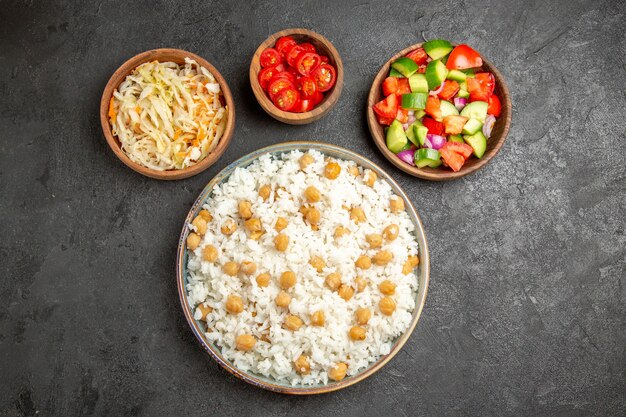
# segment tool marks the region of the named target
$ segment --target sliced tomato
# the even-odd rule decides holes
[[[294,105],[294,107],[290,110],[293,112],[301,113],[310,111],[311,110],[315,107],[315,104],[313,100],[301,99]]]
[[[268,85],[273,77],[278,73],[280,72],[278,67],[280,66],[281,65],[278,66],[265,68],[260,71],[258,77],[259,84],[260,84],[263,90],[267,90]]]
[[[315,46],[310,43],[306,42],[299,44],[303,49],[307,52],[317,53],[317,48],[316,50]]]
[[[295,89],[293,82],[286,78],[275,78],[268,84],[268,92],[270,97],[274,102],[274,97],[281,91],[285,89]]]
[[[433,117],[437,121],[442,121],[442,113],[440,107],[440,100],[438,97],[429,95],[426,102],[425,113]]]
[[[270,83],[276,79],[281,78],[285,78],[295,84],[297,78],[294,74],[289,71],[285,70],[285,71],[278,72],[273,76],[271,81],[270,82]]]
[[[389,118],[393,119],[397,116],[398,110],[398,100],[396,94],[392,94],[376,104],[373,107],[374,112],[381,117],[389,119]]]
[[[260,63],[263,68],[272,67],[278,65],[281,61],[281,57],[279,53],[276,49],[272,48],[267,48],[260,54]]]
[[[457,115],[449,115],[444,118],[443,121],[444,126],[444,130],[446,134],[457,135],[461,133],[466,122],[467,122],[468,118],[463,116]]]
[[[283,36],[277,40],[275,44],[275,48],[280,54],[284,56],[284,52],[286,52],[286,49],[291,47],[297,44],[297,42],[290,36]]]
[[[455,47],[450,54],[446,63],[446,67],[451,70],[454,69],[458,70],[472,68],[481,67],[483,63],[479,53],[467,45],[462,44]]]
[[[272,100],[276,107],[284,111],[290,111],[294,108],[296,104],[300,99],[298,91],[294,88],[286,88],[281,90],[274,96]]]
[[[331,65],[326,63],[322,63],[313,71],[311,75],[316,82],[317,90],[321,92],[325,92],[331,89],[334,85],[336,81],[336,73],[335,68]]]
[[[412,51],[405,55],[406,57],[411,59],[419,65],[425,64],[428,58],[428,56],[424,49],[420,47]]]
[[[396,118],[389,118],[383,117],[377,114],[376,115],[379,124],[388,126],[392,124],[395,119]]]
[[[467,84],[470,95],[470,101],[483,101],[488,102],[495,88],[495,78],[492,73],[484,72],[482,73],[476,73],[475,78],[469,77],[466,80]]]
[[[320,103],[324,98],[324,94],[318,91],[316,91],[313,96],[311,100],[315,103],[313,104],[316,105]]]
[[[469,145],[467,143],[453,142],[448,142],[444,145],[451,150],[462,155],[465,159],[467,159],[471,156],[473,152],[473,148]]]
[[[398,87],[396,93],[399,97],[403,94],[407,94],[412,92],[411,91],[409,83],[408,78],[399,78],[398,81]]]
[[[444,131],[444,127],[443,123],[437,121],[429,117],[424,117],[422,120],[423,125],[428,128],[428,133],[438,135],[442,135]]]
[[[443,147],[439,149],[439,151],[443,160],[453,171],[458,172],[462,167],[466,160],[466,159],[462,154],[455,152],[452,148],[448,146],[448,141]]]
[[[383,82],[382,87],[383,93],[385,97],[396,92],[398,88],[398,78],[396,77],[387,77]]]
[[[306,76],[310,75],[321,63],[321,58],[317,53],[311,52],[302,52],[296,61],[296,65],[295,66],[297,70],[301,75]]]
[[[324,63],[328,63],[329,61],[329,60],[328,56],[322,55],[320,55],[321,62]]]
[[[418,71],[416,72],[421,73],[425,73],[426,71],[427,64],[423,64],[418,67]]]
[[[501,104],[500,100],[497,95],[493,94],[489,99],[487,113],[492,115],[495,117],[499,117],[501,113]]]
[[[295,45],[286,52],[286,57],[287,63],[291,66],[296,67],[296,63],[298,58],[300,54],[304,53],[304,48],[303,48],[299,45]]]
[[[303,76],[298,79],[296,84],[297,88],[301,95],[302,99],[307,100],[312,99],[317,91],[315,80],[311,77],[307,76]]]
[[[408,110],[403,108],[399,107],[397,112],[396,119],[397,119],[402,123],[408,123]]]
[[[451,100],[456,95],[460,88],[459,83],[453,80],[446,80],[444,84],[444,86],[442,90],[438,95],[440,99],[447,100]]]

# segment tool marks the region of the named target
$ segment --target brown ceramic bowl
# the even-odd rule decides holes
[[[345,388],[361,381],[378,371],[398,353],[407,341],[416,326],[425,302],[429,282],[430,264],[428,245],[423,225],[412,203],[392,177],[371,161],[349,150],[330,144],[315,142],[285,142],[257,150],[232,163],[213,178],[207,185],[194,203],[185,220],[179,240],[176,259],[176,277],[180,303],[185,317],[193,333],[206,352],[230,373],[248,383],[261,388],[279,393],[299,395],[321,394]],[[404,200],[406,209],[415,227],[414,234],[419,246],[419,265],[415,270],[418,281],[418,289],[415,295],[415,308],[412,314],[412,319],[406,331],[394,340],[389,353],[380,357],[374,362],[357,374],[346,378],[342,381],[310,386],[293,386],[284,381],[277,381],[241,370],[223,356],[219,347],[205,338],[206,323],[194,318],[194,307],[189,301],[186,288],[188,275],[187,269],[188,253],[186,246],[186,240],[190,231],[189,225],[198,214],[204,204],[211,196],[214,187],[226,181],[235,169],[245,167],[265,154],[280,154],[296,150],[307,151],[313,149],[329,156],[352,161],[377,173],[378,178],[387,182],[395,193]]]
[[[321,35],[306,29],[298,28],[296,29],[287,29],[276,33],[267,38],[259,47],[253,56],[250,67],[249,74],[251,87],[257,100],[266,113],[283,123],[297,125],[307,124],[319,119],[329,112],[337,103],[343,87],[343,65],[339,54],[331,42]],[[282,111],[275,106],[258,82],[258,75],[261,69],[260,60],[261,53],[268,47],[273,47],[277,39],[287,35],[292,36],[298,43],[309,42],[315,46],[319,54],[328,56],[330,64],[336,68],[336,83],[330,90],[324,93],[324,99],[313,110],[302,113],[297,113]]]
[[[175,49],[155,49],[138,54],[127,61],[119,68],[115,72],[107,83],[102,96],[100,106],[100,120],[104,135],[109,145],[117,157],[126,165],[140,174],[153,178],[163,180],[176,180],[190,177],[203,171],[216,162],[226,149],[233,135],[235,126],[235,107],[231,92],[225,80],[213,65],[197,55],[183,50]],[[226,128],[215,149],[203,159],[193,166],[178,170],[169,170],[161,171],[148,168],[133,161],[125,154],[117,137],[112,134],[108,116],[109,103],[114,92],[125,78],[138,66],[144,63],[152,61],[166,62],[170,61],[179,64],[184,64],[185,57],[189,57],[211,72],[219,84],[223,95],[224,103],[228,109],[228,118]]]
[[[382,92],[382,83],[388,75],[391,63],[398,58],[423,45],[419,43],[402,50],[389,59],[383,66],[376,76],[372,84],[367,103],[367,119],[370,131],[376,145],[388,160],[403,171],[417,177],[428,180],[439,181],[456,179],[472,173],[486,165],[498,152],[505,142],[510,127],[512,107],[508,88],[501,74],[494,65],[483,57],[483,66],[476,72],[487,71],[493,73],[496,80],[495,94],[501,99],[502,111],[495,124],[491,136],[487,142],[487,150],[481,159],[471,156],[465,163],[459,172],[455,172],[446,167],[432,168],[418,168],[403,162],[392,152],[387,148],[385,139],[384,126],[380,125],[373,110],[372,106],[384,98]]]

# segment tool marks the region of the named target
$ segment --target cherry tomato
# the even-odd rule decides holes
[[[331,89],[334,85],[336,81],[336,72],[334,67],[326,63],[322,63],[313,71],[311,75],[315,79],[317,90],[321,92],[325,92]]]
[[[267,48],[260,54],[260,63],[263,68],[272,67],[279,64],[281,62],[281,58],[279,53],[276,49],[272,48]]]
[[[268,86],[268,92],[273,102],[275,96],[281,91],[285,89],[295,89],[293,82],[286,78],[276,78],[271,81]]]
[[[320,103],[324,98],[324,94],[318,91],[316,91],[313,96],[311,100],[315,103],[313,104],[316,105]]]
[[[500,100],[497,95],[493,94],[489,99],[487,113],[492,115],[495,117],[499,117],[501,113],[501,104]]]
[[[311,100],[305,99],[300,99],[291,110],[293,112],[301,113],[310,111],[315,107],[315,103]]]
[[[290,36],[283,36],[277,40],[275,44],[275,48],[280,54],[284,56],[284,53],[285,49],[289,48],[295,45],[296,45],[296,41]]]
[[[299,73],[303,75],[303,76],[307,76],[311,74],[313,70],[321,64],[321,60],[318,54],[310,52],[304,52],[299,55],[295,66]]]
[[[376,114],[377,119],[379,124],[384,125],[391,125],[395,119],[396,118],[387,118]]]
[[[412,59],[416,64],[420,65],[425,64],[428,58],[428,56],[424,49],[420,47],[412,51],[405,55],[408,58]]]
[[[453,80],[446,80],[444,86],[442,90],[438,95],[441,99],[445,100],[449,100],[451,99],[456,95],[460,88],[459,83]]]
[[[296,63],[299,56],[304,52],[304,47],[303,49],[300,45],[296,45],[289,49],[286,53],[286,59],[289,65],[295,67],[296,67]]]
[[[307,52],[317,53],[315,46],[310,43],[306,42],[302,43],[299,45]]]
[[[283,88],[274,96],[272,100],[276,107],[284,111],[291,111],[299,100],[299,95],[298,91],[294,88]]]
[[[327,63],[329,62],[329,58],[328,57],[324,55],[320,55],[321,62],[323,63]]]
[[[483,101],[488,102],[495,88],[495,78],[492,73],[486,72],[481,73],[477,73],[474,78],[468,77],[466,81],[470,95],[470,101]]]
[[[263,90],[267,90],[268,85],[273,77],[279,72],[277,68],[278,66],[274,67],[271,67],[262,69],[259,73],[258,78],[259,83],[263,89]]]
[[[375,104],[373,107],[374,112],[378,115],[384,118],[388,118],[395,119],[397,115],[399,106],[398,105],[398,99],[396,94],[391,94],[383,100]]]
[[[428,133],[438,135],[442,135],[444,131],[444,127],[443,123],[435,121],[435,120],[429,117],[424,117],[422,120],[423,125],[428,128]]]
[[[462,44],[455,47],[450,54],[446,63],[446,67],[451,70],[454,69],[458,70],[472,68],[481,67],[483,63],[479,53],[467,45]]]
[[[303,76],[298,79],[296,84],[299,92],[300,92],[302,98],[306,100],[312,99],[314,95],[317,91],[316,88],[316,84],[314,79],[308,76]]]
[[[276,79],[281,78],[285,78],[292,82],[295,85],[296,80],[296,76],[290,72],[288,71],[282,71],[274,74],[274,75],[270,81],[270,83]]]

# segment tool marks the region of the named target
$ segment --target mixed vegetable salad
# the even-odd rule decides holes
[[[483,63],[480,54],[467,45],[453,46],[448,40],[432,40],[392,62],[389,75],[382,84],[384,99],[372,107],[380,124],[386,126],[386,146],[407,164],[419,167],[431,167],[447,166],[458,172],[471,154],[480,159],[484,154],[494,125],[501,112],[501,104],[498,96],[494,94],[495,78],[491,72],[478,72]]]
[[[295,112],[306,112],[311,110],[323,100],[325,93],[333,87],[336,81],[336,69],[330,64],[327,56],[318,54],[316,48],[313,44],[306,42],[298,44],[295,39],[290,36],[283,36],[278,39],[273,47],[267,48],[260,54],[260,64],[263,69],[259,72],[258,79],[259,83],[277,108],[284,111]]]

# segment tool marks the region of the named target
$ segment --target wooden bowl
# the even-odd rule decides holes
[[[122,66],[118,68],[107,83],[102,96],[100,106],[100,120],[104,135],[109,145],[117,157],[126,165],[140,174],[153,178],[163,180],[176,180],[190,177],[205,170],[217,161],[226,149],[232,138],[235,126],[235,110],[234,101],[230,90],[225,80],[213,65],[197,55],[183,50],[175,49],[155,49],[138,54],[125,62]],[[144,63],[154,61],[165,62],[170,61],[179,64],[184,64],[185,57],[189,57],[211,72],[219,84],[223,95],[224,102],[228,109],[228,118],[225,130],[215,149],[203,159],[194,165],[183,169],[161,171],[148,168],[131,160],[121,148],[119,140],[112,133],[111,126],[109,122],[108,113],[109,102],[114,92],[125,78],[138,66]]]
[[[276,33],[267,38],[258,48],[253,56],[249,70],[250,83],[257,100],[266,113],[283,123],[297,125],[308,124],[321,118],[333,108],[337,102],[342,91],[344,74],[342,61],[337,51],[330,41],[318,33],[302,28],[288,29]],[[319,54],[328,56],[330,64],[336,68],[336,83],[330,90],[324,93],[324,99],[311,111],[300,113],[282,111],[275,106],[260,85],[258,81],[258,75],[261,69],[260,60],[261,53],[268,47],[273,47],[277,39],[287,35],[292,36],[298,43],[309,42],[317,48]]]
[[[377,372],[397,354],[408,340],[417,324],[424,306],[429,284],[430,262],[426,233],[417,211],[408,197],[388,173],[371,161],[349,150],[331,144],[316,142],[285,142],[256,150],[232,163],[213,178],[200,194],[191,208],[184,222],[178,243],[176,259],[176,277],[180,303],[185,317],[194,335],[206,352],[231,374],[254,386],[282,394],[302,395],[321,394],[345,388],[361,381]],[[194,318],[195,305],[187,296],[188,272],[187,268],[188,256],[186,240],[191,230],[189,226],[207,200],[210,199],[214,188],[224,183],[236,169],[246,167],[259,158],[268,154],[276,155],[293,151],[294,150],[307,151],[316,150],[328,156],[355,162],[362,167],[375,171],[379,179],[388,183],[395,194],[402,198],[405,203],[406,211],[415,227],[414,235],[419,247],[419,264],[415,271],[418,282],[418,288],[415,295],[415,305],[410,323],[406,331],[394,339],[389,353],[380,357],[357,374],[348,377],[338,382],[330,381],[326,384],[293,386],[285,381],[279,381],[239,369],[222,355],[220,348],[206,337],[206,323]]]
[[[372,106],[384,98],[382,92],[382,83],[389,73],[391,62],[413,50],[423,45],[418,43],[404,49],[396,54],[384,64],[372,83],[367,103],[367,119],[370,131],[376,145],[388,160],[404,172],[423,179],[437,181],[457,179],[476,171],[488,163],[498,152],[505,142],[510,127],[512,107],[509,91],[503,77],[494,65],[483,57],[483,66],[477,71],[488,71],[494,74],[496,82],[495,92],[501,100],[502,111],[493,128],[491,137],[487,140],[487,150],[481,159],[471,156],[465,163],[459,172],[455,172],[446,167],[434,168],[418,168],[403,162],[392,152],[387,148],[385,139],[384,128],[378,122]]]

